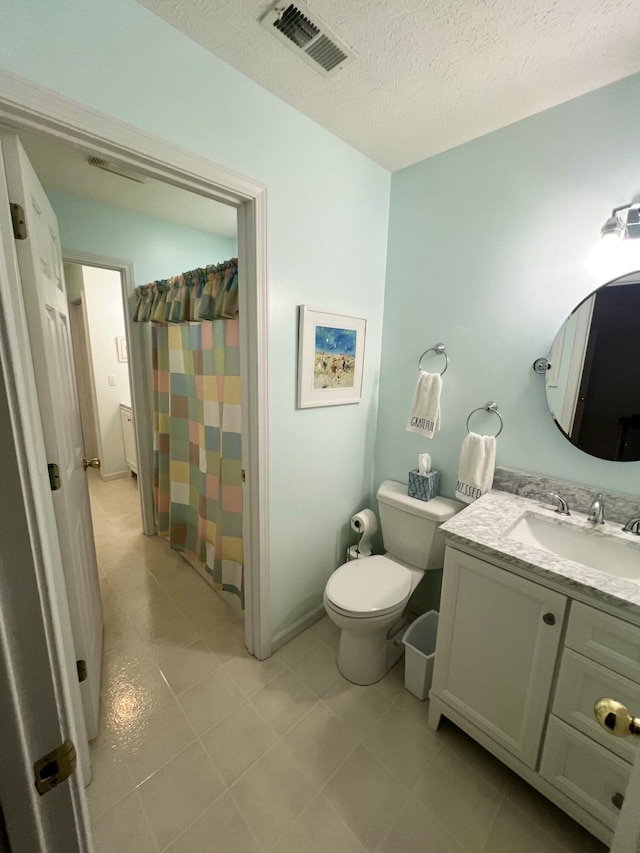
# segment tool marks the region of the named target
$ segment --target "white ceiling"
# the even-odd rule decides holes
[[[308,0],[307,4],[359,57],[331,79],[320,75],[264,29],[257,21],[273,3],[253,0],[137,0],[147,8],[372,159],[393,171],[597,88],[640,70],[640,3],[636,0]]]
[[[237,231],[236,209],[195,194],[155,180],[142,184],[88,165],[86,154],[69,146],[49,141],[46,137],[21,132],[20,137],[29,158],[45,189],[57,190],[108,205],[225,237],[235,238]]]

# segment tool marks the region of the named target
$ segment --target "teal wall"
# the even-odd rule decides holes
[[[575,304],[604,281],[588,271],[585,261],[611,208],[631,201],[640,188],[637,138],[640,133],[640,75],[635,75],[393,174],[392,186],[375,479],[395,478],[405,481],[409,469],[417,465],[417,453],[428,449],[435,467],[443,472],[442,493],[453,496],[460,449],[468,413],[492,398],[498,401],[506,425],[496,447],[499,465],[561,477],[604,489],[640,494],[640,463],[614,463],[592,458],[569,444],[552,423],[546,404],[543,378],[531,370],[535,358],[547,355],[556,332]],[[446,344],[451,364],[444,378],[441,431],[431,442],[404,430],[417,375],[416,364],[420,353],[439,340]],[[494,431],[494,418],[481,414],[473,422],[474,431]],[[426,369],[439,369],[439,359],[423,362]]]
[[[142,285],[157,279],[163,279],[197,267],[221,262],[235,256],[237,252],[237,240],[178,225],[159,219],[124,210],[49,189],[44,186],[59,222],[63,250],[73,250],[130,261],[134,266],[135,285]]]
[[[0,63],[7,70],[268,185],[270,313],[269,328],[270,350],[269,448],[272,627],[274,635],[321,603],[326,578],[341,560],[351,514],[371,501],[385,276],[390,178],[388,173],[131,0],[56,0],[3,0],[0,33]],[[368,319],[363,399],[359,405],[295,410],[297,313],[299,303],[364,316]]]

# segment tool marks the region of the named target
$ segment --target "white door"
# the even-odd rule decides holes
[[[86,329],[86,308],[82,300],[71,305],[70,312],[70,326],[73,349],[79,408],[85,454],[90,458],[99,456],[96,432],[90,362]]]
[[[32,853],[86,853],[91,847],[83,784],[88,780],[89,753],[79,686],[75,674],[75,655],[57,531],[48,478],[44,442],[17,265],[6,184],[0,148],[0,439],[3,445],[0,454],[0,716],[2,724],[0,739],[0,800],[12,850]],[[78,770],[48,793],[40,796],[34,783],[34,762],[69,739],[77,746]]]
[[[48,464],[58,464],[61,487],[52,493],[70,611],[76,659],[86,663],[87,678],[80,685],[88,739],[93,739],[98,733],[99,698],[102,651],[102,611],[88,490],[83,464],[84,453],[74,373],[69,318],[57,219],[17,136],[3,131],[1,138],[7,183],[11,202],[20,204],[24,209],[28,238],[15,241]]]
[[[464,553],[448,548],[446,552],[432,695],[453,708],[530,767],[536,766],[566,606],[566,597]]]

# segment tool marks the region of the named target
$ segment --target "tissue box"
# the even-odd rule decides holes
[[[433,470],[425,475],[419,473],[418,469],[414,469],[409,472],[408,478],[408,495],[419,500],[428,501],[437,496],[439,492],[440,480],[440,472]]]

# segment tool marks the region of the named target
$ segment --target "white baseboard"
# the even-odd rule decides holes
[[[312,625],[324,616],[326,612],[324,606],[321,602],[318,606],[295,622],[291,626],[275,635],[272,639],[272,653],[276,651]]]
[[[122,478],[129,477],[130,473],[129,469],[125,470],[108,474],[104,474],[100,472],[101,479],[104,481],[109,481]]]

